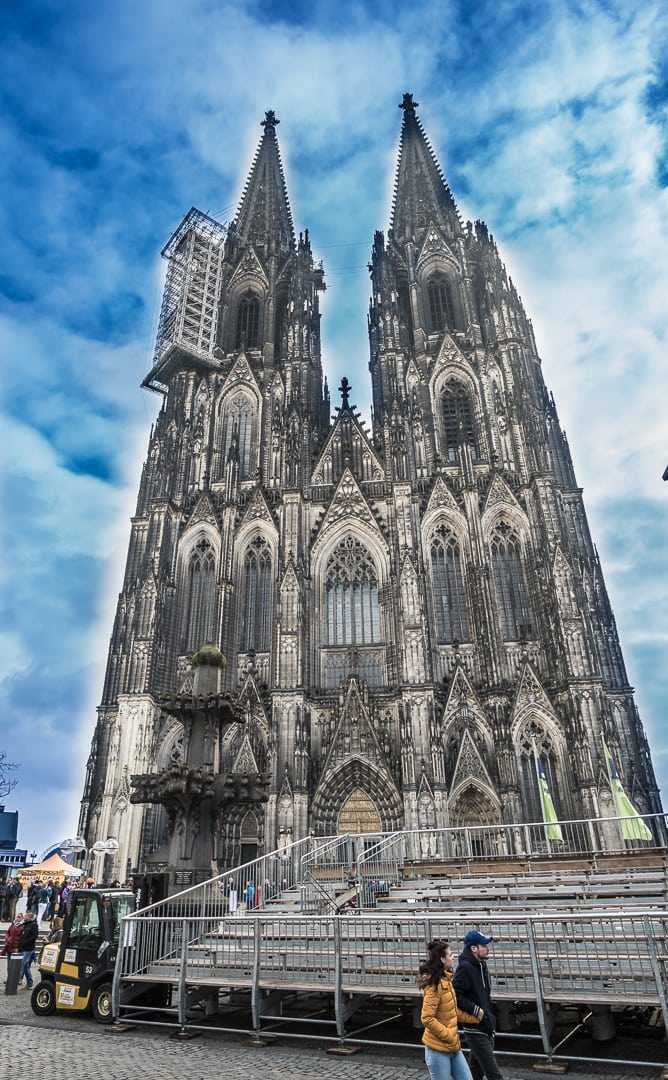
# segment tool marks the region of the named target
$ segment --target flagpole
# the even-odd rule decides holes
[[[541,811],[541,815],[545,828],[545,836],[548,847],[548,852],[552,854],[552,842],[549,834],[548,823],[546,817],[542,788],[540,768],[535,737],[532,733],[531,737],[533,749],[534,761],[537,783]]]
[[[613,769],[618,772],[602,730],[601,732],[601,740],[606,761],[606,767],[613,803],[625,848],[626,848],[626,841],[638,840],[652,842],[654,838],[651,831],[626,795],[619,774],[613,775]],[[626,813],[622,814],[619,802]]]
[[[545,826],[545,838],[547,841],[547,849],[551,855],[551,842],[547,828],[547,823],[545,820],[545,807],[543,803],[543,793],[541,785],[541,769],[539,765],[539,752],[536,751],[535,739],[532,734],[531,741],[533,748],[533,767],[535,770],[535,781],[539,790],[539,801],[541,805],[541,817]]]

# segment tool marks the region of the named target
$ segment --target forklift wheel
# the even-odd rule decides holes
[[[55,988],[53,983],[46,981],[40,981],[33,991],[31,997],[31,1006],[34,1013],[38,1016],[48,1016],[54,1013],[56,1009]]]
[[[112,987],[110,983],[102,983],[94,990],[92,1001],[92,1013],[99,1024],[109,1024],[113,1022],[112,991]]]

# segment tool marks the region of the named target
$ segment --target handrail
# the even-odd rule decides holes
[[[305,870],[303,877],[303,883],[309,885],[335,913],[338,909],[336,902],[334,898],[312,874],[309,870]]]
[[[295,885],[319,865],[330,870],[338,868],[352,870],[354,857],[364,865],[369,863],[363,848],[372,836],[379,836],[374,848],[398,842],[405,846],[404,863],[463,861],[467,864],[498,857],[528,859],[564,855],[592,857],[630,852],[654,852],[668,846],[668,814],[652,814],[641,817],[652,832],[655,842],[623,839],[623,823],[636,823],[638,819],[631,816],[565,820],[549,825],[539,822],[408,830],[381,834],[348,834],[320,837],[310,835],[181,891],[142,910],[159,915],[192,905],[191,913],[195,915],[202,902],[216,908],[214,890],[228,892],[227,902],[220,909],[219,915],[233,915],[240,904],[259,908]],[[327,857],[334,849],[345,846],[346,860],[330,862]],[[561,833],[561,841],[551,839],[548,828],[554,831],[557,825]],[[253,899],[249,900],[252,885]]]
[[[223,871],[207,880],[193,885],[164,899],[142,908],[128,917],[133,918],[139,914],[149,913],[158,916],[199,897],[213,886],[236,884],[235,892],[241,896],[240,881],[244,879],[259,883],[267,880],[266,867],[272,862],[275,868],[280,861],[283,877],[280,883],[275,882],[277,890],[291,887],[295,882],[295,876],[291,869],[297,861],[295,857],[302,848],[309,848],[314,842],[313,837],[307,836],[232,869]]]
[[[260,913],[256,919],[230,918],[219,924],[209,915],[166,918],[140,912],[132,919],[134,940],[130,943],[123,934],[114,983],[115,1012],[119,1017],[149,1023],[141,1008],[123,1000],[123,985],[154,979],[177,986],[181,1028],[198,1026],[197,1017],[182,1008],[187,987],[247,987],[259,1008],[252,1025],[257,1032],[276,1017],[261,1015],[267,989],[333,994],[338,1035],[359,1042],[354,1033],[345,1035],[351,994],[411,996],[418,993],[414,977],[428,941],[436,937],[456,942],[477,920],[473,917],[442,910],[408,917],[396,915],[284,916],[279,919]],[[604,999],[607,1004],[658,1006],[668,1030],[668,1003],[666,999],[668,960],[655,943],[666,940],[668,917],[665,911],[634,911],[612,908],[571,913],[561,912],[485,916],[484,930],[495,938],[491,964],[499,1000],[586,1004]],[[545,1010],[539,1010],[539,1026],[546,1056],[553,1054],[550,1024]]]

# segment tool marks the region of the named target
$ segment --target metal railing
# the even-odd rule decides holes
[[[196,917],[210,911],[217,919],[243,911],[255,913],[277,903],[296,888],[299,894],[290,901],[292,911],[314,911],[326,891],[334,898],[337,889],[359,881],[359,906],[369,906],[374,893],[373,882],[393,884],[414,871],[415,866],[428,866],[433,874],[441,864],[451,876],[478,863],[511,857],[519,872],[531,870],[531,860],[571,855],[596,861],[598,856],[665,851],[668,815],[644,816],[656,842],[623,839],[622,823],[630,818],[583,819],[559,822],[562,841],[548,839],[545,822],[491,826],[416,830],[387,833],[367,833],[317,837],[309,836],[185,890],[144,910],[158,916],[176,914]]]
[[[256,1032],[289,1021],[272,1013],[281,994],[327,994],[333,999],[332,1019],[309,1022],[332,1025],[339,1040],[366,1041],[349,1023],[362,998],[372,995],[389,1001],[420,996],[414,979],[429,939],[449,939],[455,947],[475,920],[441,912],[430,916],[270,916],[218,918],[212,915],[169,917],[141,911],[125,920],[114,980],[115,1013],[118,1017],[148,1022],[145,1006],[131,1004],[128,990],[144,986],[173,986],[176,1003],[161,1010],[184,1029],[202,1026],[201,1013],[192,1012],[193,1001],[207,999],[217,1007],[220,991],[245,989],[249,995],[249,1013],[244,1030]],[[497,1002],[533,1002],[545,1055],[553,1055],[548,1011],[551,1005],[632,1005],[658,1008],[668,1031],[668,912],[599,911],[594,914],[493,916],[485,921],[484,930],[495,938],[490,963]],[[237,1016],[234,1029],[217,1023],[218,1030],[239,1030]]]

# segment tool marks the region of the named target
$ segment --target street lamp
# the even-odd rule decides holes
[[[119,841],[114,837],[108,837],[105,841],[97,840],[90,850],[95,856],[101,856],[105,857],[116,853],[119,848]],[[88,869],[88,858],[87,860],[86,868]]]
[[[75,837],[67,839],[61,844],[59,850],[65,854],[84,852],[86,851],[86,844],[85,839],[79,836],[75,836]]]
[[[85,839],[79,836],[67,840],[60,846],[60,850],[69,853],[85,853],[84,864],[84,868],[87,872],[89,868],[89,858],[91,854],[97,855],[103,855],[114,854],[119,849],[119,841],[114,837],[108,837],[105,841],[99,840],[94,843],[91,848],[87,848]]]

